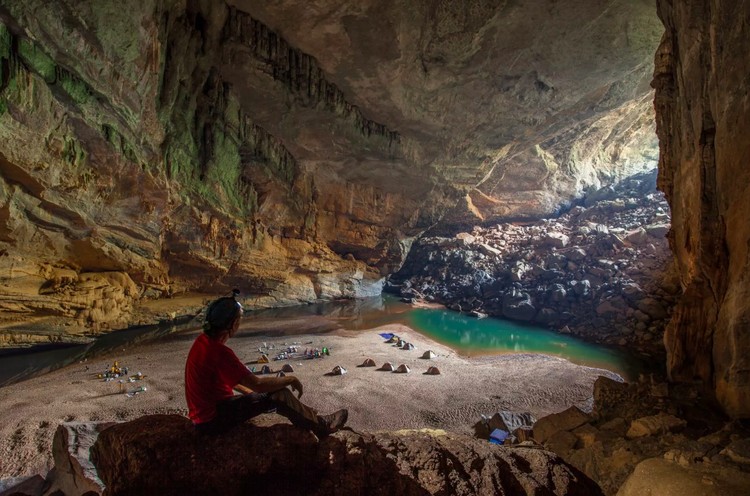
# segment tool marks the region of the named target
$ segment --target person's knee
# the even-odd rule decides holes
[[[293,394],[288,388],[284,388],[271,394],[270,397],[271,399],[287,404],[295,398]]]

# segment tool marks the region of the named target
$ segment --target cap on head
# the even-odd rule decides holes
[[[222,297],[211,303],[207,309],[204,326],[204,331],[207,335],[212,336],[216,335],[223,331],[231,329],[235,319],[242,315],[243,310],[241,304],[232,297]]]

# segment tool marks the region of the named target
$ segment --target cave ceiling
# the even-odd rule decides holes
[[[324,164],[349,181],[373,181],[392,189],[421,177],[473,192],[486,216],[530,216],[549,213],[584,190],[656,164],[652,95],[649,85],[653,70],[653,52],[663,30],[651,2],[467,1],[397,2],[296,1],[258,2],[231,0],[229,6],[265,25],[291,46],[312,57],[328,81],[343,93],[343,99],[394,136],[386,150],[352,144],[330,118],[311,111],[299,97],[290,101],[283,89],[274,88],[240,42],[226,45],[223,73],[251,108],[258,110],[257,120],[295,149],[292,153],[305,163]]]
[[[6,286],[65,300],[67,273],[122,272],[139,288],[131,291],[129,281],[119,285],[123,293],[159,294],[230,287],[240,283],[275,303],[378,293],[377,281],[400,266],[413,238],[440,222],[455,224],[543,216],[562,209],[587,191],[656,165],[652,91],[653,55],[663,30],[650,0],[603,2],[597,0],[471,1],[270,1],[147,0],[127,5],[109,0],[1,0],[0,5],[0,242],[4,243],[0,267],[17,267],[6,279]]]

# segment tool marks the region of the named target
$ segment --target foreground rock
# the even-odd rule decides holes
[[[403,267],[391,277],[386,289],[407,298],[423,298],[441,303],[459,311],[480,313],[562,329],[594,341],[627,347],[654,356],[663,356],[662,334],[680,288],[670,271],[671,257],[666,236],[669,229],[669,210],[662,194],[656,191],[656,171],[631,177],[614,187],[607,187],[589,195],[585,203],[554,219],[520,224],[508,223],[476,228],[452,236],[433,236],[420,239],[413,247]]]
[[[594,393],[595,405],[591,416],[585,416],[572,409],[540,419],[533,425],[533,438],[596,481],[607,495],[631,496],[650,495],[658,496],[698,494],[705,495],[742,496],[750,493],[750,430],[736,422],[729,422],[694,389],[645,379],[633,384],[624,384],[602,377],[595,384]]]
[[[345,430],[319,442],[311,433],[283,424],[262,428],[247,424],[239,427],[229,435],[208,439],[195,436],[186,418],[173,415],[153,415],[116,425],[102,432],[92,450],[92,458],[106,487],[105,494],[116,495],[156,494],[165,495],[200,494],[262,494],[277,495],[308,494],[312,495],[391,494],[415,495],[436,494],[472,495],[481,494],[521,494],[596,495],[602,492],[590,479],[549,452],[531,447],[499,447],[483,441],[439,431],[406,431],[369,435]]]
[[[93,464],[89,458],[90,451],[100,433],[114,424],[113,422],[70,422],[59,425],[55,433],[52,449],[54,461],[54,467],[46,477],[50,487],[49,492],[60,491],[64,494],[71,495],[89,493],[101,493],[104,487]]]

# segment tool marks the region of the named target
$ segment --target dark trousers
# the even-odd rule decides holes
[[[287,418],[296,426],[313,431],[318,424],[316,411],[300,402],[289,389],[285,388],[272,393],[253,393],[235,396],[217,403],[217,415],[211,421],[194,425],[196,432],[212,435],[221,434],[242,423],[249,419],[264,413],[275,412]]]

